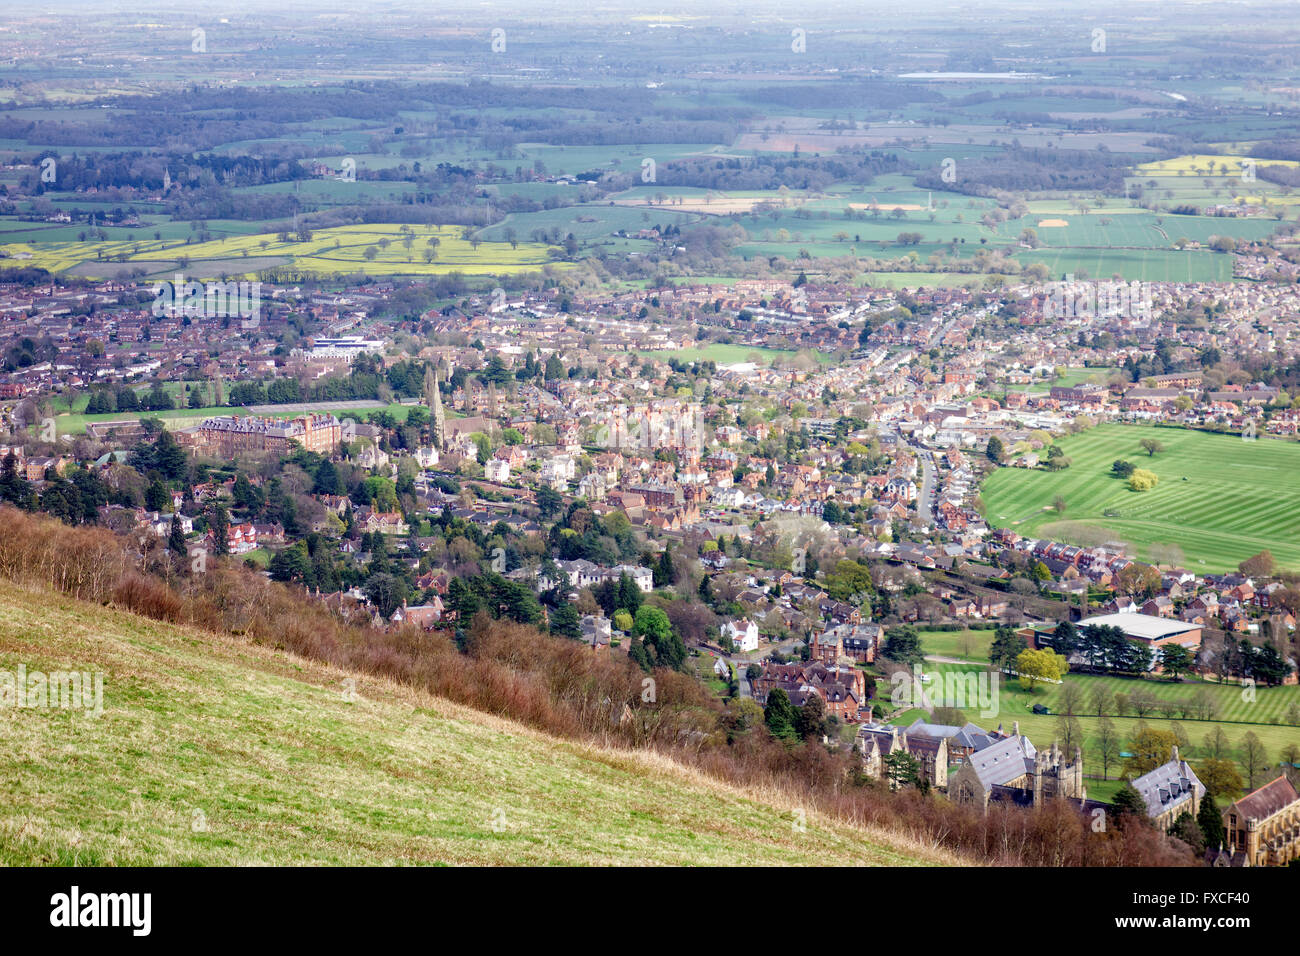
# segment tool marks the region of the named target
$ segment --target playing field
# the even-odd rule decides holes
[[[1244,781],[1246,776],[1240,748],[1247,732],[1254,733],[1262,744],[1271,766],[1276,768],[1284,748],[1300,740],[1300,728],[1287,723],[1290,707],[1300,706],[1300,689],[1289,687],[1254,688],[1254,695],[1243,695],[1241,686],[1209,684],[1194,680],[1179,683],[1067,673],[1065,683],[1076,685],[1081,693],[1077,719],[1082,732],[1085,774],[1101,774],[1103,770],[1097,737],[1099,721],[1091,702],[1094,689],[1101,687],[1111,694],[1106,710],[1126,748],[1143,723],[1157,730],[1176,732],[1175,723],[1188,740],[1182,754],[1195,765],[1210,755],[1205,740],[1221,727],[1229,743],[1228,758],[1237,762]],[[1061,734],[1059,713],[1064,685],[1040,686],[1031,693],[1022,690],[1014,678],[1003,680],[996,699],[965,699],[962,709],[965,718],[990,731],[1000,724],[1009,733],[1016,722],[1038,749],[1047,749]],[[1213,702],[1214,719],[1199,719],[1193,714],[1158,706],[1140,718],[1129,707],[1122,716],[1115,711],[1114,693],[1130,695],[1143,690],[1159,701],[1191,702],[1202,698]],[[973,665],[927,662],[924,670],[934,678],[949,672],[974,673],[984,669]],[[1114,761],[1108,767],[1108,777],[1118,777],[1122,761]],[[1032,713],[1033,704],[1043,704],[1052,712],[1044,716]],[[1275,768],[1258,775],[1257,785],[1277,774]],[[937,680],[931,688],[947,686]],[[991,713],[981,712],[986,704]]]
[[[1048,392],[1052,386],[1073,386],[1086,383],[1099,384],[1103,385],[1119,370],[1114,367],[1074,367],[1062,369],[1062,374],[1051,381],[1037,382],[1028,386],[1025,390],[1032,393]]]
[[[1058,441],[1073,465],[1060,473],[1014,468],[997,469],[985,482],[981,491],[990,525],[1089,546],[1103,539],[1124,540],[1135,557],[1148,558],[1152,545],[1177,545],[1191,571],[1219,572],[1236,568],[1238,563],[1266,548],[1284,568],[1300,568],[1300,444],[1272,440],[1245,441],[1238,437],[1171,428],[1109,424]],[[1126,482],[1109,474],[1112,461],[1122,458],[1155,472],[1160,480],[1155,489],[1141,493],[1130,491]],[[1155,438],[1166,450],[1150,458],[1138,445],[1142,438]],[[1066,502],[1064,513],[1051,508],[1058,494]]]

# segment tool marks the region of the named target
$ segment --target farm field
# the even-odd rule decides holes
[[[1086,249],[1095,247],[1121,251],[1136,249],[1170,250],[1179,238],[1206,244],[1215,235],[1251,240],[1266,238],[1278,224],[1274,220],[1210,216],[1156,215],[1146,211],[1099,208],[1083,216],[1068,210],[1056,215],[1036,213],[1001,224],[999,232],[1009,237],[1018,237],[1022,229],[1034,229],[1040,243],[1051,249],[1062,248]],[[1044,223],[1065,223],[1065,225],[1044,225]]]
[[[1021,250],[1012,257],[1024,264],[1041,263],[1047,266],[1050,278],[1059,279],[1071,274],[1078,278],[1110,279],[1115,276],[1127,281],[1136,280],[1154,282],[1226,282],[1232,280],[1233,260],[1230,255],[1201,250],[1178,250],[1170,248],[1120,249],[1041,248],[1034,250]]]
[[[616,204],[645,208],[687,211],[721,216],[736,213],[748,213],[760,204],[769,203],[781,206],[798,206],[817,196],[800,191],[752,190],[722,191],[688,187],[659,187],[648,185],[633,188],[612,196],[610,200]]]
[[[476,237],[491,242],[504,241],[508,229],[513,229],[519,239],[531,238],[536,229],[552,237],[562,239],[570,233],[580,242],[609,238],[614,232],[623,231],[631,233],[656,226],[684,225],[701,220],[702,213],[694,213],[675,208],[620,205],[590,203],[525,213],[512,213],[501,222],[476,232]]]
[[[1269,214],[1289,215],[1300,202],[1300,197],[1295,192],[1258,177],[1258,170],[1266,166],[1296,167],[1296,161],[1257,158],[1249,156],[1238,144],[1223,144],[1231,147],[1236,155],[1191,154],[1143,164],[1135,168],[1135,174],[1127,179],[1129,186],[1142,188],[1145,196],[1152,197],[1170,208],[1180,204],[1209,205],[1241,202],[1269,207]],[[1249,168],[1242,163],[1255,163],[1255,180],[1243,179],[1243,174],[1249,175]],[[1261,222],[1266,220],[1240,220]]]
[[[1239,173],[1243,162],[1291,167],[1300,166],[1296,161],[1272,159],[1264,159],[1245,155],[1189,154],[1184,154],[1170,159],[1150,161],[1135,167],[1139,175],[1160,176],[1177,175],[1192,176],[1210,175],[1212,170],[1217,170],[1219,175],[1229,175],[1233,173]]]
[[[1182,549],[1189,568],[1203,573],[1233,570],[1240,561],[1268,548],[1282,568],[1300,569],[1300,484],[1295,477],[1300,470],[1300,444],[1264,439],[1248,443],[1238,437],[1182,429],[1106,424],[1057,442],[1073,464],[1057,474],[1035,469],[997,468],[980,489],[990,525],[1089,546],[1110,539],[1129,543],[1133,557],[1146,558],[1152,545],[1175,545]],[[1142,493],[1130,491],[1126,482],[1110,475],[1111,462],[1122,458],[1155,472],[1161,481],[1154,489]],[[1138,445],[1146,437],[1162,442],[1166,450],[1150,458]],[[1058,494],[1067,504],[1063,515],[1050,508]]]
[[[937,287],[945,288],[962,287],[980,287],[987,277],[977,273],[955,273],[897,272],[869,272],[861,274],[861,285],[883,288],[906,289]]]
[[[275,234],[248,234],[189,244],[171,239],[7,243],[0,247],[18,264],[40,267],[53,272],[76,271],[88,276],[108,275],[123,265],[139,267],[150,273],[179,268],[194,277],[205,278],[222,275],[253,275],[258,269],[275,263],[322,274],[439,275],[456,272],[468,275],[496,275],[538,270],[547,265],[568,266],[554,261],[555,246],[519,240],[516,247],[506,242],[467,242],[460,227],[413,226],[405,234],[397,223],[333,227],[317,230],[308,241],[282,241]],[[424,261],[425,250],[434,247],[436,254],[431,262]],[[437,239],[436,247],[429,246],[430,239]]]
[[[1068,275],[1153,281],[1231,281],[1232,257],[1202,248],[1177,249],[1174,244],[1180,239],[1205,245],[1215,234],[1253,241],[1269,236],[1278,225],[1273,219],[1159,215],[1117,199],[1082,212],[1060,198],[1032,200],[1029,214],[988,227],[979,220],[993,205],[986,200],[918,188],[909,176],[888,173],[868,187],[832,187],[824,197],[760,214],[740,215],[737,221],[750,237],[735,250],[745,257],[783,256],[791,259],[805,252],[817,259],[855,255],[896,257],[912,253],[924,260],[936,252],[946,257],[971,258],[980,250],[1004,249],[1023,266],[1041,262],[1053,277]],[[1032,250],[1020,246],[1021,232],[1032,228],[1041,244]],[[951,284],[955,281],[979,281],[978,275],[955,280],[915,280],[917,285]],[[906,247],[897,241],[901,232],[918,233],[919,244]]]
[[[727,153],[728,147],[724,144],[711,145],[678,143],[662,143],[598,146],[545,144],[541,143],[519,143],[518,148],[520,157],[527,162],[541,161],[549,172],[560,174],[576,174],[595,169],[615,168],[626,171],[634,171],[639,175],[643,159],[650,158],[659,164],[686,157]]]

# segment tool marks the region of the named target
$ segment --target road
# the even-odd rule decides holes
[[[933,460],[932,452],[915,443],[910,444],[917,455],[922,469],[922,480],[917,501],[917,510],[918,518],[928,525],[934,526],[936,516],[935,510],[936,500],[936,470]]]
[[[934,517],[935,493],[935,469],[932,458],[932,454],[928,451],[918,451],[920,458],[923,476],[919,496],[918,513],[928,521],[932,521]]]
[[[787,657],[793,655],[800,644],[805,643],[799,638],[791,638],[776,644],[768,644],[764,641],[756,651],[735,654],[721,657],[734,668],[740,688],[740,696],[753,697],[752,688],[744,673],[751,663],[758,663],[766,659],[775,651],[779,651]]]

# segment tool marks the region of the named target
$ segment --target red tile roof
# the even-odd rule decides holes
[[[1261,820],[1266,819],[1300,799],[1300,796],[1286,776],[1283,775],[1241,798],[1234,805],[1243,818]]]

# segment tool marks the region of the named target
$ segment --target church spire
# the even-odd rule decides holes
[[[432,434],[434,446],[440,452],[445,450],[445,414],[442,406],[436,370],[432,367],[428,367],[425,372],[424,383],[425,399],[430,408],[432,423]]]

